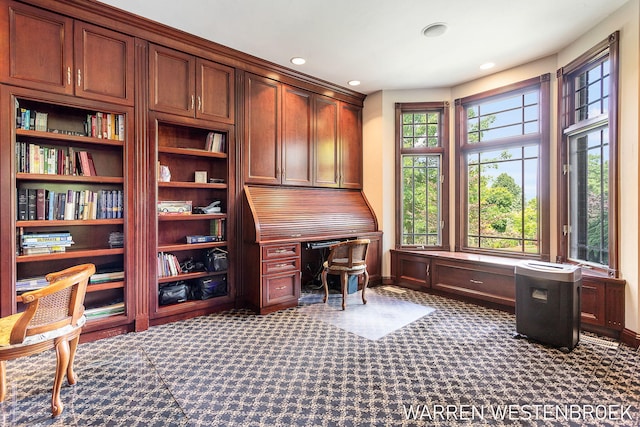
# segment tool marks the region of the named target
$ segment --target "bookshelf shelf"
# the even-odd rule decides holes
[[[94,292],[98,292],[110,289],[115,289],[124,288],[126,282],[122,281],[111,281],[113,282],[108,282],[96,284],[89,284],[87,287],[87,292],[89,293]],[[23,298],[19,294],[16,298],[16,302],[21,303]]]
[[[228,218],[226,214],[193,214],[189,215],[158,215],[158,221],[198,221],[207,220],[224,219]]]
[[[89,284],[87,288],[87,292],[97,292],[106,290],[111,289],[115,289],[124,288],[125,282],[121,280],[120,281],[116,281],[99,283]]]
[[[204,189],[226,189],[228,185],[220,183],[207,183],[185,182],[172,181],[170,182],[158,182],[158,188],[181,188]]]
[[[67,135],[67,134],[42,131],[19,129],[15,129],[16,136],[21,137],[26,137],[36,139],[48,140],[52,143],[63,144],[67,144],[72,143],[72,145],[79,144],[105,146],[124,147],[124,141],[103,138],[99,138],[79,135]]]
[[[124,182],[124,177],[98,176],[88,176],[68,175],[46,174],[20,173],[16,173],[16,180],[21,181],[57,182],[74,183],[99,184],[118,184],[122,185]]]
[[[85,220],[44,220],[22,221],[16,221],[16,227],[34,228],[41,227],[55,227],[62,226],[60,227],[73,226],[89,226],[112,225],[124,225],[124,218],[118,219],[107,219]]]
[[[168,283],[183,280],[190,280],[200,278],[226,274],[226,271],[214,272],[208,272],[204,271],[206,272],[201,272],[185,273],[177,275],[161,277],[157,279],[159,284]]]
[[[120,255],[124,254],[124,248],[114,248],[108,249],[92,249],[70,250],[65,252],[33,255],[20,255],[16,256],[16,263],[24,263],[44,261],[48,261],[92,257],[90,258],[103,257],[114,255]]]
[[[188,156],[206,157],[213,158],[218,158],[222,159],[227,158],[227,153],[215,152],[208,151],[201,149],[184,148],[172,147],[159,147],[158,150],[159,153],[164,153],[177,155]]]
[[[218,242],[195,243],[189,244],[170,244],[158,246],[157,251],[160,252],[171,252],[188,251],[200,249],[208,249],[216,247],[223,247],[227,245],[227,241],[220,241]]]

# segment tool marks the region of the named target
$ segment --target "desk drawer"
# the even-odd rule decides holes
[[[271,276],[263,278],[263,306],[265,306],[282,303],[290,301],[294,301],[296,304],[299,297],[300,281],[300,275],[298,271],[294,271],[285,275]]]
[[[272,259],[279,259],[293,257],[300,257],[300,243],[291,243],[289,244],[263,245],[262,249],[262,259],[265,261]]]
[[[270,275],[282,273],[292,271],[300,271],[300,257],[296,258],[284,259],[279,259],[268,261],[262,263],[262,275]]]

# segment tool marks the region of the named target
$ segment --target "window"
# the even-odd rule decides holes
[[[396,103],[396,126],[397,154],[396,165],[397,175],[396,196],[400,220],[397,224],[396,234],[398,247],[412,248],[449,249],[447,221],[448,215],[448,187],[447,183],[448,161],[447,151],[448,139],[448,103]]]
[[[549,208],[548,204],[549,184],[549,74],[492,91],[456,100],[456,120],[457,174],[460,182],[456,194],[459,211],[457,217],[457,250],[545,259],[549,258]]]
[[[557,72],[560,97],[560,129],[559,158],[561,162],[559,181],[562,185],[558,195],[559,219],[562,234],[559,238],[558,260],[587,264],[607,271],[612,277],[617,274],[617,255],[616,251],[617,233],[617,191],[616,187],[617,165],[617,95],[618,33],[614,33],[607,39],[576,60]]]

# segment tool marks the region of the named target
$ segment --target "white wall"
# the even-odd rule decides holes
[[[364,149],[364,191],[377,216],[380,228],[384,232],[383,245],[383,277],[391,276],[389,251],[395,244],[395,102],[432,102],[449,101],[451,105],[451,153],[454,153],[453,129],[454,125],[453,104],[456,99],[547,73],[551,73],[551,109],[552,113],[551,130],[551,190],[557,187],[556,164],[557,143],[556,138],[557,83],[556,71],[601,41],[616,30],[620,30],[620,169],[621,173],[620,188],[621,227],[620,234],[620,262],[621,276],[627,281],[625,327],[636,333],[640,331],[640,303],[638,259],[640,240],[638,222],[638,212],[640,205],[638,136],[639,132],[639,92],[640,0],[631,0],[619,10],[588,31],[580,38],[554,55],[451,88],[423,89],[399,91],[381,91],[368,96],[365,102],[363,115]],[[551,260],[555,259],[557,226],[555,197],[551,197]],[[450,183],[451,216],[450,223],[454,225],[455,181]],[[453,245],[455,229],[452,225],[450,240]],[[451,163],[450,170],[456,170]]]

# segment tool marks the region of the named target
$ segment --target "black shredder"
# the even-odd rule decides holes
[[[515,266],[516,304],[516,332],[533,340],[556,347],[565,348],[570,351],[578,344],[580,329],[580,292],[582,280],[581,270],[578,266],[531,261],[523,261]]]

